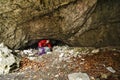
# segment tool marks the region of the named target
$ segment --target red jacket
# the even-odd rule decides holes
[[[49,41],[49,43],[45,43],[48,41],[46,40],[41,40],[40,42],[39,40],[38,47],[47,47],[51,48],[51,45]]]

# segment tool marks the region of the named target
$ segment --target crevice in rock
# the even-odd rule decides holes
[[[11,67],[10,72],[10,74],[13,70],[17,69],[17,63],[13,63],[10,67]]]

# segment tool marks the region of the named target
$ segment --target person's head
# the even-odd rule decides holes
[[[46,43],[49,43],[50,41],[51,40],[46,40]]]

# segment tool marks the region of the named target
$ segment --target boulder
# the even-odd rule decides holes
[[[2,42],[0,45],[0,76],[2,74],[6,74],[10,72],[12,70],[18,67],[19,67],[19,60],[17,60],[17,59],[12,53],[11,55],[12,50],[9,49],[5,46],[4,45]]]
[[[120,4],[119,0],[25,0],[27,1],[21,0],[16,0],[18,1],[12,0],[1,0],[0,3],[0,42],[3,42],[8,46],[13,49],[16,49],[36,43],[39,39],[53,39],[62,41],[67,44],[71,46],[90,46],[94,47],[111,46],[119,46],[120,44],[120,18],[119,12],[120,14],[120,10],[119,6]]]
[[[89,76],[85,73],[78,72],[80,73],[76,73],[68,74],[68,79],[71,80],[90,80]]]

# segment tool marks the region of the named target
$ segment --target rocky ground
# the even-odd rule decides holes
[[[120,78],[120,53],[119,49],[115,48],[108,47],[104,48],[97,49],[93,48],[87,48],[83,47],[83,48],[63,46],[55,46],[53,49],[53,51],[43,55],[39,56],[36,54],[36,50],[32,49],[32,51],[34,52],[30,53],[31,52],[25,53],[25,51],[16,51],[21,58],[20,64],[20,68],[18,68],[14,70],[10,73],[5,75],[0,75],[0,80],[119,80]]]

